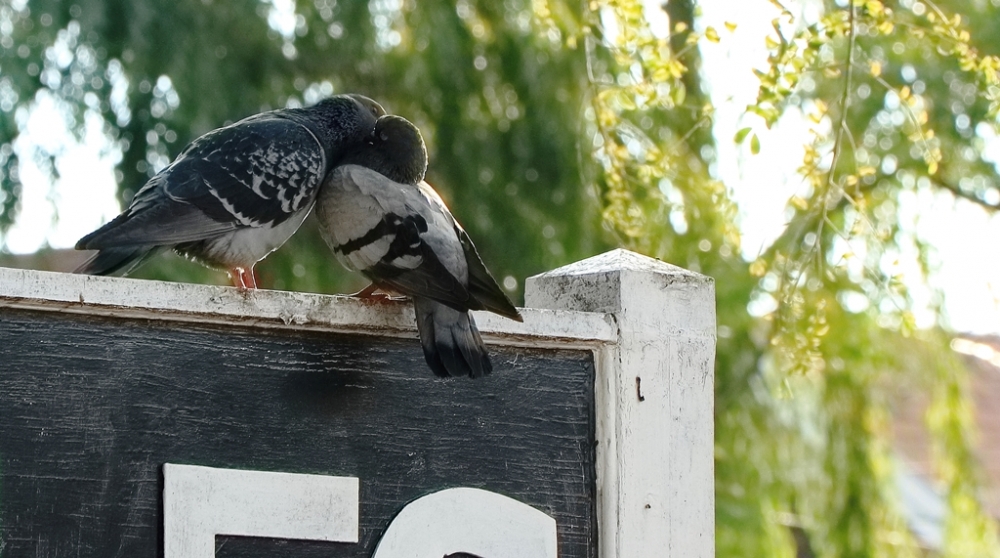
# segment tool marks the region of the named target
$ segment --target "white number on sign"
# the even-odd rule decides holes
[[[164,558],[213,558],[215,554],[215,535],[230,535],[347,542],[358,542],[359,503],[359,478],[222,469],[187,465],[164,464]]]
[[[376,548],[373,558],[406,558],[474,555],[483,558],[557,558],[556,522],[552,517],[523,503],[499,494],[475,488],[452,488],[425,496],[406,505],[389,526]]]
[[[215,535],[229,535],[358,543],[359,503],[359,478],[222,469],[166,463],[164,470],[164,558],[214,558]],[[438,556],[492,558],[558,558],[556,521],[541,511],[502,495],[475,488],[452,488],[428,495],[410,503],[394,518],[378,543],[373,558],[421,558]]]

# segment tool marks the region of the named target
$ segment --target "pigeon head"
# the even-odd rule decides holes
[[[375,101],[365,96],[357,94],[350,94],[346,96],[358,103],[362,108],[372,114],[376,119],[385,115],[386,113],[382,106]]]
[[[372,133],[377,119],[385,114],[384,109],[375,101],[365,96],[354,94],[345,94],[330,97],[322,100],[312,107],[290,111],[289,116],[296,118],[313,129],[321,143],[327,147],[329,155],[335,150],[362,141]]]
[[[396,182],[407,184],[416,184],[423,181],[427,166],[427,154],[425,144],[417,127],[402,117],[391,115],[379,117],[375,125],[373,134],[366,144],[362,146],[345,162],[361,165],[376,171]]]

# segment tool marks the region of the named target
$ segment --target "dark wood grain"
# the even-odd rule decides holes
[[[427,370],[417,340],[192,325],[141,320],[116,320],[75,315],[0,309],[0,556],[156,557],[162,553],[161,466],[166,462],[259,470],[360,477],[360,545],[231,537],[217,538],[217,557],[368,557],[394,514],[409,500],[453,486],[479,487],[513,497],[553,516],[558,524],[561,557],[596,557],[593,356],[587,351],[491,348],[496,371],[485,379],[437,379]]]

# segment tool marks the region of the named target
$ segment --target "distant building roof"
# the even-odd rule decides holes
[[[925,418],[931,395],[915,387],[904,387],[900,391],[893,407],[894,445],[902,461],[898,482],[911,527],[923,542],[934,548],[939,548],[943,539],[944,501],[936,483],[932,460],[930,437]],[[981,498],[987,512],[1000,520],[1000,407],[997,403],[1000,399],[1000,335],[966,335],[956,336],[951,345],[953,350],[962,354],[970,373],[970,392],[975,408],[975,423],[978,430],[974,447],[982,473]]]

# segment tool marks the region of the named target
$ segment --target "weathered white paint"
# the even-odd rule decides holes
[[[202,285],[111,277],[102,277],[6,268],[0,267],[0,308],[7,307],[107,316],[239,325],[252,327],[285,328],[414,337],[416,333],[412,305],[404,302],[366,300],[349,297],[282,291],[258,290],[245,294],[232,287]],[[601,314],[525,309],[523,324],[486,312],[474,312],[476,322],[486,341],[492,344],[503,338],[503,344],[525,346],[553,345],[586,348],[598,346],[615,340],[617,335],[611,317]]]
[[[599,554],[602,558],[689,558],[714,556],[714,405],[713,382],[716,324],[713,279],[620,249],[527,279],[526,306],[614,314],[618,327],[617,343],[599,351],[596,390],[597,417]]]
[[[558,558],[556,521],[543,512],[508,497],[488,491],[474,488],[451,488],[422,497],[406,505],[392,521],[376,548],[372,558],[413,558],[440,557],[459,552],[469,553],[486,558]]]
[[[173,464],[165,464],[163,497],[164,515],[164,558],[213,558],[215,554],[215,535],[229,535],[357,543],[359,536],[359,482],[358,478],[237,470]]]

